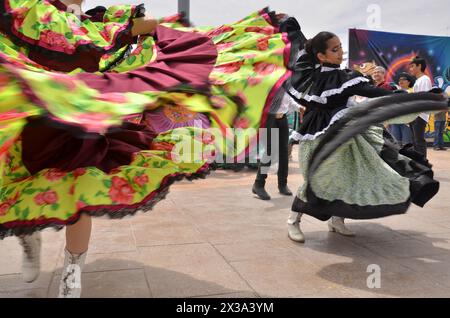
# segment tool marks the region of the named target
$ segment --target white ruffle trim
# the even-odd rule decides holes
[[[335,68],[322,66],[321,70],[322,74],[324,72],[329,72],[338,70],[338,68]]]
[[[297,60],[301,57],[307,54],[305,49],[298,51],[296,58]]]
[[[328,100],[328,97],[340,94],[347,88],[351,87],[364,82],[369,82],[368,78],[362,77],[357,77],[343,83],[341,87],[325,91],[319,96],[315,95],[307,95],[309,94],[304,95],[296,90],[291,86],[289,89],[289,93],[294,96],[298,99],[303,99],[309,102],[312,101],[323,104],[327,104]]]
[[[320,131],[315,133],[316,134],[309,134],[303,135],[295,131],[291,134],[291,139],[295,140],[296,141],[304,141],[308,140],[311,141],[324,134],[336,121],[340,119],[347,113],[349,109],[345,108],[335,114],[330,121],[330,122],[327,127]]]

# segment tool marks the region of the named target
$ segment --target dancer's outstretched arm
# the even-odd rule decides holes
[[[158,20],[146,13],[145,17],[137,18],[136,17],[133,21],[132,34],[134,36],[146,34],[150,34],[154,32],[158,24]]]
[[[370,98],[380,97],[389,95],[394,94],[394,92],[381,88],[370,85],[366,83],[362,83],[364,84],[356,85],[347,89],[346,92],[349,96],[355,95],[362,96]]]
[[[95,19],[85,19],[81,13],[76,14],[67,12],[63,8],[54,6],[50,2],[35,0],[5,0],[5,5],[0,7],[0,31],[28,45],[43,48],[47,51],[52,51],[71,55],[81,51],[91,50],[93,55],[108,54],[119,49],[119,45],[124,46],[134,43],[134,36],[144,34],[150,34],[156,30],[157,20],[145,12],[144,5],[118,5],[105,8],[103,16]]]

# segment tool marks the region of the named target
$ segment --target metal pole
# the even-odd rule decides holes
[[[178,12],[180,13],[184,13],[184,16],[187,21],[191,20],[190,19],[190,0],[178,0]]]

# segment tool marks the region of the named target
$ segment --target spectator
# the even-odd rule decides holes
[[[416,81],[413,88],[413,93],[422,92],[429,92],[432,88],[432,84],[431,80],[425,73],[427,66],[426,60],[418,56],[412,60],[409,66],[409,70],[410,74],[416,78]],[[429,119],[429,115],[425,113],[421,113],[410,125],[411,129],[413,138],[414,149],[418,152],[424,155],[425,159],[427,156],[427,147],[425,137],[425,130]]]
[[[375,86],[388,90],[394,90],[394,88],[386,82],[385,78],[386,74],[386,70],[384,67],[378,66],[377,66],[374,70],[372,77],[375,83]]]
[[[401,147],[408,144],[412,143],[412,134],[410,128],[407,124],[391,124],[388,129],[391,134],[400,146]],[[398,85],[400,89],[405,91],[409,93],[413,93],[414,78],[406,73],[401,73],[398,79]]]
[[[444,145],[444,141],[443,136],[446,128],[447,118],[447,112],[443,111],[445,112],[436,113],[434,117],[434,124],[435,128],[434,137],[434,142],[433,146],[435,150],[439,151],[440,150],[445,151],[447,150]]]

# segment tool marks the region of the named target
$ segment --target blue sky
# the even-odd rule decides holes
[[[298,19],[306,36],[311,37],[323,30],[332,31],[340,36],[345,48],[347,47],[347,34],[349,28],[367,29],[390,32],[432,35],[450,35],[450,6],[448,0],[410,0],[406,1],[384,0],[375,1],[371,0],[338,0],[334,1],[324,0],[305,1],[301,0],[191,0],[191,19],[195,25],[219,25],[236,21],[253,11],[268,6],[272,9],[290,14]],[[145,3],[148,10],[156,17],[173,14],[177,11],[177,0],[125,1],[109,0],[86,0],[85,8],[101,5],[109,6],[113,4],[128,3]],[[379,19],[375,19],[380,23],[368,25],[368,17],[380,10]],[[370,5],[375,5],[375,11],[367,12]]]

